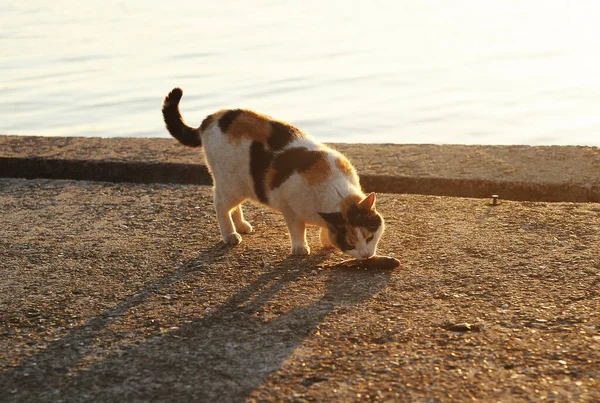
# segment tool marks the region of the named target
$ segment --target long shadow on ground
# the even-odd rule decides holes
[[[192,261],[181,266],[86,324],[72,330],[69,335],[57,341],[41,353],[28,359],[4,375],[0,388],[3,397],[15,401],[211,401],[239,401],[261,384],[268,374],[280,368],[285,359],[301,344],[303,340],[336,306],[358,304],[376,294],[389,280],[390,272],[331,269],[324,272],[327,276],[325,293],[320,298],[306,305],[297,305],[268,322],[255,314],[266,302],[272,302],[277,293],[312,270],[327,256],[319,253],[305,258],[290,257],[263,273],[205,316],[158,337],[148,339],[140,345],[126,349],[94,364],[90,368],[69,374],[69,370],[86,352],[86,347],[92,345],[99,332],[132,308],[191,273],[204,269],[199,263],[227,254],[228,249],[215,245]]]

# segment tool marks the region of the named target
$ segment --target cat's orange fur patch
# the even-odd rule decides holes
[[[364,239],[366,239],[370,236],[370,232],[366,229],[362,227],[359,228],[359,229]]]
[[[341,172],[347,176],[353,176],[355,173],[354,169],[350,163],[347,159],[341,156],[340,156],[335,160],[337,168],[341,171]]]
[[[358,237],[355,231],[356,228],[348,224],[347,226],[346,224],[346,239],[347,243],[351,245],[355,245],[358,241]],[[360,232],[362,236],[362,238],[366,240],[371,234],[367,229],[361,227],[357,227]]]
[[[324,154],[319,154],[320,158],[307,170],[300,173],[306,179],[309,184],[313,185],[324,181],[330,175],[331,171],[331,167],[326,159]]]
[[[322,182],[327,179],[331,171],[331,167],[323,154],[319,154],[318,160],[305,171],[295,171],[300,173],[306,180],[310,185],[314,185]],[[267,189],[273,189],[273,181],[275,177],[279,172],[278,170],[270,167],[265,176],[265,183]]]
[[[235,118],[227,129],[228,138],[230,142],[238,142],[243,138],[264,143],[265,143],[271,134],[272,130],[270,120],[268,117],[249,110],[245,110]]]
[[[355,232],[353,227],[349,225],[347,225],[346,228],[346,235],[347,243],[350,245],[354,245],[358,242],[358,238]]]

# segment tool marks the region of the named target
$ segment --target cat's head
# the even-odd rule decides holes
[[[383,217],[375,210],[375,194],[371,193],[364,198],[356,200],[342,205],[342,211],[331,213],[319,213],[327,224],[329,241],[336,247],[342,251],[358,259],[365,259],[374,256],[376,252],[378,242],[384,230],[384,222]]]

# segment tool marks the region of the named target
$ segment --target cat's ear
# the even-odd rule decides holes
[[[334,228],[339,228],[344,226],[345,224],[344,219],[341,213],[339,212],[330,213],[326,213],[318,212],[319,215],[326,221],[328,225]]]
[[[375,206],[375,193],[372,192],[363,199],[358,204],[359,209],[360,209],[364,211],[369,211],[374,210]]]

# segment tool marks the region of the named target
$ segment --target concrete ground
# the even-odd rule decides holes
[[[9,402],[84,401],[170,402],[293,401],[420,401],[424,402],[489,401],[600,401],[600,204],[592,202],[600,183],[600,150],[590,147],[370,146],[340,145],[358,167],[368,186],[384,190],[399,178],[433,195],[380,193],[377,203],[388,224],[379,253],[399,258],[403,265],[392,271],[339,268],[343,254],[320,249],[316,229],[309,232],[313,255],[292,258],[283,221],[276,213],[249,204],[244,211],[256,230],[235,247],[221,245],[209,187],[190,184],[199,160],[195,150],[186,149],[169,140],[123,139],[36,139],[0,136],[0,400]],[[501,204],[491,207],[488,192],[501,188],[513,191],[515,202],[501,195]],[[474,192],[484,198],[449,197],[444,195]],[[580,200],[551,203],[526,199],[537,194],[539,199]],[[459,189],[435,183],[431,178],[452,181]],[[518,184],[542,193],[519,193]],[[56,179],[59,175],[97,181]]]
[[[334,144],[335,148],[347,155],[360,173],[363,186],[369,190],[380,192],[472,197],[488,197],[497,193],[502,199],[528,201],[555,201],[600,202],[600,148],[577,146],[551,146],[545,147],[513,146],[418,145],[414,144]],[[210,184],[210,179],[199,149],[184,147],[172,139],[94,138],[0,136],[0,177],[10,177],[101,180],[114,182],[169,183],[185,183]]]
[[[401,268],[391,271],[336,268],[343,255],[319,249],[316,230],[309,233],[314,253],[309,257],[290,257],[285,229],[279,214],[248,205],[247,217],[257,230],[236,247],[224,247],[220,242],[208,187],[176,184],[154,185],[53,180],[1,179],[0,184],[0,259],[2,266],[0,281],[0,397],[7,402],[46,401],[209,401],[532,401],[598,401],[600,397],[600,258],[600,205],[591,203],[504,202],[495,208],[483,199],[384,194],[377,200],[388,225],[379,252],[401,258]]]

